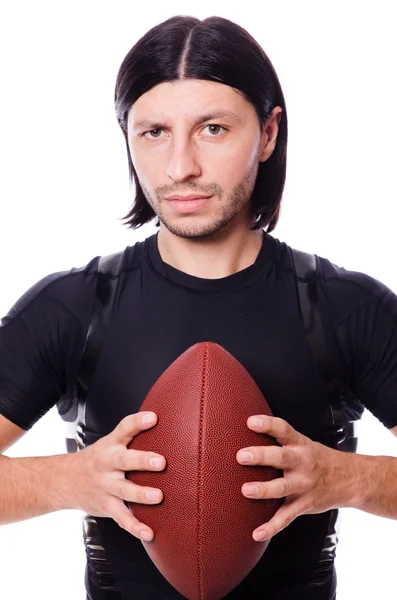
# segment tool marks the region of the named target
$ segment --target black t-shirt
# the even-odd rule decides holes
[[[323,441],[324,416],[329,410],[329,397],[312,355],[299,313],[296,283],[287,244],[265,232],[261,249],[254,264],[230,276],[218,279],[199,278],[176,269],[163,261],[157,249],[157,233],[124,249],[110,324],[85,404],[84,444],[88,446],[112,431],[127,414],[138,412],[149,390],[169,365],[188,348],[198,342],[211,340],[221,345],[241,362],[254,379],[275,414],[312,439]],[[84,266],[48,275],[27,290],[2,320],[0,328],[0,413],[27,431],[55,404],[65,421],[73,408],[63,398],[69,382],[76,378],[88,330],[96,289],[98,256]],[[363,409],[368,408],[388,429],[397,425],[397,296],[385,285],[371,276],[335,265],[325,258],[317,256],[319,304],[326,335],[335,342],[355,395]],[[302,515],[272,539],[266,552],[244,581],[226,597],[230,600],[262,599],[265,589],[269,600],[287,600],[299,597],[329,600],[333,598],[335,584],[334,561],[338,530],[336,522],[338,511],[328,511],[319,515]],[[97,600],[103,597],[101,589],[114,590],[113,598],[121,598],[116,590],[124,590],[126,598],[152,600],[183,598],[159,572],[148,556],[141,541],[119,527],[113,519],[89,518],[91,530],[83,536],[87,551],[86,585],[88,597]]]

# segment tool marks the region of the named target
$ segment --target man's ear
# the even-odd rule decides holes
[[[271,114],[264,125],[261,139],[261,143],[260,162],[264,162],[270,157],[274,150],[276,145],[278,132],[278,126],[281,120],[282,116],[282,108],[277,106],[273,109]]]

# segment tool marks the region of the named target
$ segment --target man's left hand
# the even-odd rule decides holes
[[[345,453],[323,445],[298,432],[283,419],[264,415],[254,415],[247,420],[248,427],[257,432],[266,434],[276,439],[281,446],[254,446],[240,449],[236,456],[238,462],[243,465],[256,465],[271,466],[283,471],[283,476],[266,482],[248,482],[258,487],[258,491],[253,495],[245,492],[246,484],[241,488],[244,496],[251,499],[284,498],[284,502],[270,521],[257,528],[253,533],[253,538],[257,541],[270,538],[286,527],[299,515],[321,513],[330,509],[348,505],[349,481],[348,457]],[[254,458],[249,462],[243,462],[240,458],[242,451],[252,452]],[[262,425],[253,426],[254,418],[260,418]]]

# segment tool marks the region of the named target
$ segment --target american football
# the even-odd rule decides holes
[[[281,499],[249,499],[242,494],[241,486],[248,481],[266,481],[282,476],[282,471],[269,467],[240,465],[235,457],[239,449],[249,446],[279,445],[275,439],[248,429],[247,420],[251,415],[262,414],[272,415],[271,410],[255,381],[239,361],[223,347],[211,341],[204,341],[191,346],[168,367],[151,388],[141,407],[141,411],[154,411],[159,419],[154,427],[135,436],[127,448],[159,453],[166,458],[167,465],[161,472],[143,471],[128,471],[126,478],[139,485],[160,488],[164,496],[161,503],[153,505],[130,502],[129,506],[135,516],[153,529],[154,537],[150,542],[141,541],[152,561],[173,587],[189,600],[219,600],[232,591],[250,572],[264,553],[270,541],[257,542],[252,537],[252,530],[271,519],[281,504]]]

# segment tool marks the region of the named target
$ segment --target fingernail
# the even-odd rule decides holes
[[[160,493],[156,490],[149,490],[147,493],[147,497],[150,501],[151,500],[155,501],[160,499]]]
[[[266,532],[262,531],[260,532],[258,532],[254,533],[254,539],[257,541],[261,541],[265,540],[267,536]]]
[[[144,415],[142,419],[142,421],[144,424],[148,424],[154,422],[155,418],[155,417],[153,413],[149,413],[145,415]]]
[[[160,468],[162,465],[163,464],[163,460],[160,458],[151,458],[149,462],[150,466],[156,468]]]
[[[254,495],[258,494],[259,490],[257,486],[252,484],[248,484],[243,486],[243,492],[248,495]]]
[[[143,539],[148,540],[152,537],[150,532],[145,530],[142,530],[140,533],[140,537]]]
[[[238,459],[242,462],[250,462],[253,460],[254,456],[252,452],[245,451],[238,453]]]
[[[253,418],[249,420],[250,426],[255,427],[261,427],[263,423],[263,422],[260,418],[256,417]]]

